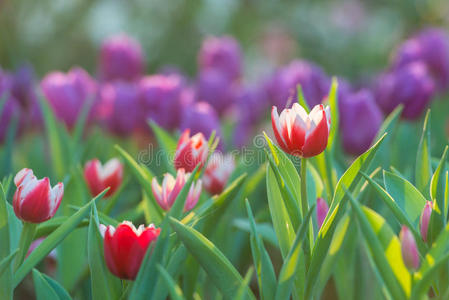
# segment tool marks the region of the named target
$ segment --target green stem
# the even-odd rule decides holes
[[[19,251],[15,260],[14,270],[16,271],[20,266],[23,262],[25,258],[27,253],[35,234],[37,224],[26,222],[24,222],[24,223],[20,237],[19,244]]]
[[[304,219],[309,209],[308,201],[307,196],[307,159],[302,157],[301,162],[300,176],[301,178],[301,203],[302,219]],[[309,233],[304,240],[303,250],[304,250],[305,265],[307,271],[309,266],[311,257],[311,241],[313,241],[313,231],[312,222],[310,219],[309,228]]]

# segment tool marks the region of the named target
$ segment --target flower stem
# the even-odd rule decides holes
[[[20,266],[23,262],[25,258],[27,253],[35,234],[37,224],[26,222],[24,222],[24,223],[20,237],[19,244],[19,251],[15,260],[14,270],[16,271]]]
[[[301,178],[301,207],[303,222],[309,210],[307,195],[307,159],[302,157],[301,162],[300,176]],[[312,220],[309,221],[308,230],[309,234],[306,237],[304,241],[304,253],[306,269],[307,271],[310,263],[311,249],[311,243],[313,240],[313,229]]]

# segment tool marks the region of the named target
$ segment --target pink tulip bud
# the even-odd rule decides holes
[[[419,254],[417,248],[415,240],[411,232],[408,227],[404,226],[403,225],[400,233],[401,249],[402,256],[405,266],[410,270],[416,270],[419,268],[420,262]]]
[[[421,215],[420,220],[420,229],[422,238],[426,243],[427,241],[427,237],[429,224],[433,205],[431,201],[427,201]]]
[[[215,154],[211,156],[206,168],[203,179],[205,188],[209,193],[213,195],[220,194],[224,189],[229,178],[231,174],[235,168],[235,162],[233,156],[229,154],[225,156],[216,152]]]
[[[273,106],[271,115],[274,134],[279,145],[286,153],[300,157],[312,157],[317,155],[324,151],[327,145],[330,127],[330,112],[329,108],[322,105],[316,105],[309,114],[298,103],[294,103],[291,109],[284,109],[279,116],[276,106]]]
[[[176,169],[184,168],[186,172],[192,172],[197,165],[203,166],[207,159],[209,149],[208,148],[208,144],[203,134],[202,133],[198,133],[190,137],[190,130],[186,129],[181,136],[178,143],[174,159],[174,165]]]
[[[124,221],[115,228],[112,226],[107,226],[104,232],[104,255],[107,267],[114,275],[122,279],[131,280],[135,280],[146,252],[149,246],[156,241],[160,233],[160,228],[155,228],[152,224],[146,227],[142,224],[136,229],[132,223],[128,221]]]
[[[114,194],[122,183],[123,171],[123,167],[121,163],[118,159],[114,158],[107,162],[103,167],[101,163],[98,159],[89,160],[85,165],[84,172],[84,176],[92,196],[95,196],[102,192],[105,189],[109,187],[110,188],[104,197],[108,197]]]
[[[322,228],[321,227],[327,215],[329,209],[328,205],[324,199],[322,198],[317,198],[316,212],[317,216],[317,220],[318,228]]]
[[[16,216],[23,221],[33,223],[41,223],[53,217],[57,210],[63,197],[64,189],[63,183],[59,183],[52,188],[50,185],[50,180],[46,177],[39,180],[35,177],[32,170],[25,168],[18,172],[14,179],[17,189],[13,197],[13,206]]]
[[[171,209],[177,197],[184,186],[190,175],[185,173],[184,169],[179,169],[177,173],[176,180],[170,173],[166,173],[162,182],[162,187],[158,182],[156,178],[153,178],[151,186],[152,188],[153,194],[156,200],[161,207],[163,209],[167,211]],[[196,183],[192,183],[185,202],[184,209],[185,212],[190,210],[194,208],[198,201],[201,193],[202,187],[202,183],[200,179]]]

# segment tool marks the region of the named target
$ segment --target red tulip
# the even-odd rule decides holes
[[[294,103],[291,109],[284,109],[279,117],[276,106],[273,106],[271,115],[274,134],[279,145],[286,153],[300,157],[310,157],[315,156],[324,151],[327,145],[330,127],[330,114],[329,107],[325,107],[321,104],[315,106],[309,114],[298,103]]]
[[[205,188],[209,193],[213,195],[220,194],[224,189],[229,178],[231,174],[235,168],[235,164],[233,156],[229,154],[225,156],[217,153],[212,155],[207,165],[205,170],[203,179]]]
[[[181,190],[185,184],[190,174],[185,174],[184,169],[179,169],[177,173],[176,180],[171,174],[167,173],[165,175],[161,186],[158,182],[156,178],[153,178],[151,185],[154,197],[163,210],[170,210],[174,203]],[[202,183],[200,179],[196,184],[192,183],[185,202],[184,209],[185,212],[190,210],[194,208],[198,201],[201,193],[202,187]]]
[[[96,196],[108,187],[110,188],[104,197],[108,197],[114,194],[121,184],[123,175],[123,167],[120,161],[114,158],[110,160],[103,166],[98,159],[94,159],[89,161],[85,164],[84,172],[84,176],[92,196]]]
[[[408,227],[402,226],[401,233],[400,231],[401,250],[403,261],[406,267],[410,270],[416,270],[419,268],[420,262],[419,254],[417,249],[416,242],[411,232]]]
[[[104,255],[107,266],[114,275],[122,279],[131,280],[135,280],[146,252],[151,243],[156,241],[160,233],[160,228],[155,228],[152,224],[146,227],[143,225],[140,225],[137,230],[132,223],[128,221],[124,221],[117,226],[117,227],[100,225],[100,229],[104,238]]]
[[[16,216],[23,221],[31,223],[41,223],[53,217],[57,210],[63,197],[64,189],[63,183],[59,183],[52,188],[50,184],[50,180],[46,177],[39,180],[35,177],[32,170],[25,168],[18,172],[14,179],[15,184],[17,188],[13,198],[13,206]]]
[[[178,143],[174,159],[174,165],[176,169],[184,168],[186,172],[192,172],[197,165],[203,166],[207,158],[208,152],[208,143],[202,133],[198,133],[190,137],[190,130],[186,129],[181,136]]]
[[[420,230],[422,238],[426,243],[427,241],[427,237],[429,224],[433,207],[432,203],[431,201],[427,201],[421,215],[420,220]]]

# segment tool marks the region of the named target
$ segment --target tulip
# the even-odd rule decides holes
[[[443,91],[449,88],[449,39],[447,34],[444,30],[436,28],[427,28],[403,43],[399,48],[396,54],[393,62],[394,68],[399,69],[411,63],[419,61],[425,63],[436,83],[436,87],[439,91]]]
[[[90,101],[94,98],[96,91],[96,82],[91,78],[87,72],[80,68],[73,68],[68,73],[54,72],[47,74],[41,82],[41,87],[44,95],[53,109],[56,117],[65,123],[70,129],[73,128],[84,105],[85,101]],[[89,118],[92,118],[94,113],[94,109],[91,109]]]
[[[419,255],[414,237],[408,227],[402,226],[400,234],[401,250],[403,261],[405,265],[408,269],[413,271],[418,269],[420,264],[420,260]]]
[[[25,168],[18,172],[14,179],[17,189],[13,197],[13,206],[16,216],[23,221],[31,223],[41,223],[53,217],[57,210],[63,197],[64,189],[63,183],[59,183],[52,188],[50,185],[50,180],[46,177],[40,180],[35,177],[31,169]]]
[[[122,35],[112,36],[104,41],[101,48],[99,65],[101,78],[106,81],[117,80],[129,80],[129,81],[137,79],[141,76],[144,68],[144,61],[142,48],[137,41],[127,35],[121,34]]]
[[[34,88],[34,75],[32,67],[28,65],[25,65],[21,67],[13,74],[11,82],[11,95],[17,100],[20,105],[24,110],[28,110],[31,106],[36,100],[36,94]]]
[[[151,185],[154,197],[163,210],[167,211],[171,209],[177,197],[184,186],[190,175],[185,173],[184,169],[178,169],[176,179],[169,173],[164,174],[164,178],[162,182],[162,187],[158,182],[156,178],[153,178]],[[185,201],[184,210],[186,212],[194,208],[198,201],[201,193],[202,187],[202,183],[200,179],[196,184],[192,183]]]
[[[340,125],[342,136],[343,147],[346,152],[355,155],[360,155],[368,149],[376,136],[379,129],[383,121],[383,116],[382,112],[376,103],[372,93],[368,90],[362,90],[356,93],[348,95],[339,99]]]
[[[104,255],[107,267],[114,275],[122,279],[129,280],[135,280],[146,252],[149,246],[153,243],[155,243],[160,233],[160,228],[155,228],[152,224],[146,227],[143,225],[140,225],[137,230],[132,223],[128,221],[124,221],[117,226],[118,227],[100,225],[100,232],[102,233],[104,240]]]
[[[329,108],[322,105],[316,105],[308,115],[302,106],[295,102],[291,109],[284,109],[279,116],[276,107],[273,105],[271,117],[273,130],[277,141],[282,150],[289,154],[305,158],[315,156],[324,151],[327,145],[330,127],[330,112]]]
[[[154,121],[160,126],[169,130],[172,130],[178,127],[180,122],[182,112],[184,108],[182,95],[184,87],[184,78],[178,75],[155,75],[142,78],[139,83],[139,90],[140,104],[142,119],[142,125],[144,128],[148,128],[147,121],[150,119]]]
[[[321,227],[327,215],[329,208],[327,202],[322,198],[317,198],[316,211],[317,220],[318,228],[322,228]]]
[[[123,167],[121,163],[118,159],[114,158],[107,162],[103,167],[101,163],[98,159],[89,160],[85,165],[84,170],[84,176],[92,196],[96,196],[104,190],[109,187],[110,188],[105,195],[105,197],[111,196],[117,191],[120,186],[122,182],[123,172]]]
[[[116,82],[110,83],[103,85],[100,92],[99,113],[100,118],[111,132],[119,136],[127,136],[133,132],[136,128],[139,114],[139,103],[138,90],[136,84],[118,81]]]
[[[242,65],[242,56],[240,48],[237,41],[233,38],[228,36],[223,37],[211,37],[204,40],[198,56],[198,61],[200,70],[207,70],[211,69],[219,71],[231,79],[236,79],[240,77]]]
[[[223,115],[228,109],[234,105],[235,99],[236,86],[234,82],[228,77],[224,74],[218,71],[212,69],[203,71],[199,75],[196,84],[196,97],[198,101],[203,101],[208,103],[216,110],[219,115]]]
[[[330,80],[323,70],[315,64],[306,61],[298,60],[294,60],[288,65],[275,72],[266,84],[266,91],[274,106],[284,107],[289,101],[296,102],[297,100],[297,86],[300,84],[306,101],[310,107],[320,104],[327,95],[330,87]]]
[[[174,165],[176,169],[184,168],[186,172],[192,172],[198,164],[201,168],[205,163],[207,159],[209,149],[207,141],[202,133],[198,133],[190,137],[190,130],[186,129],[182,134],[178,142],[178,143],[174,159]]]
[[[424,242],[427,242],[427,237],[429,224],[433,208],[433,205],[431,201],[427,201],[422,212],[420,219],[420,230],[422,238]]]
[[[221,134],[220,124],[218,116],[216,112],[212,106],[205,102],[197,102],[185,108],[182,118],[180,129],[183,130],[189,129],[192,134],[200,133],[204,134],[208,139],[214,130],[219,137]]]
[[[235,168],[235,163],[234,158],[231,154],[225,155],[225,156],[219,153],[214,153],[210,158],[206,167],[203,178],[204,184],[205,189],[212,195],[220,194],[224,189],[229,178]]]
[[[418,62],[414,62],[403,67],[403,68],[382,75],[377,79],[376,96],[376,100],[380,108],[387,114],[391,112],[400,104],[405,105],[401,116],[405,119],[413,120],[419,118],[430,102],[434,94],[435,85],[431,77],[425,64]]]

